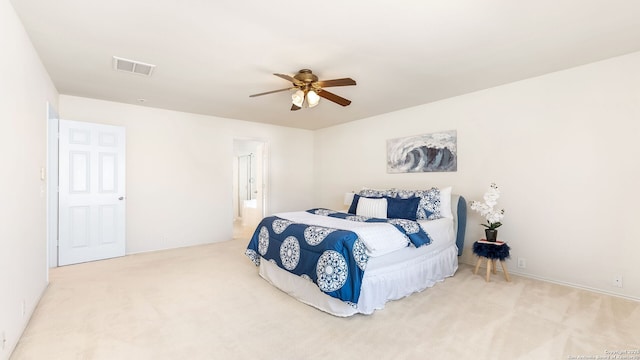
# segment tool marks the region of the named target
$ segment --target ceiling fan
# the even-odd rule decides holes
[[[292,96],[292,104],[291,111],[295,111],[301,109],[306,101],[308,107],[315,107],[319,102],[320,97],[324,98],[343,106],[348,106],[351,101],[323,89],[329,87],[357,85],[354,79],[347,78],[319,81],[317,76],[308,69],[301,69],[294,77],[288,75],[275,73],[274,75],[291,82],[292,86],[282,89],[276,90],[250,95],[250,97],[255,97],[274,93],[296,89]]]

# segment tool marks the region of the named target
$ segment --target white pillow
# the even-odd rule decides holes
[[[441,216],[445,218],[449,218],[453,219],[451,199],[452,187],[440,188],[440,212]]]
[[[387,218],[387,201],[385,198],[377,199],[372,198],[360,197],[357,206],[356,211],[356,215],[377,218]]]

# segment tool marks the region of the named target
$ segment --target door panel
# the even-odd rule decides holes
[[[59,159],[59,266],[120,256],[125,255],[125,129],[121,127],[64,120],[60,120]]]
[[[69,171],[69,184],[70,182],[69,192],[74,194],[89,193],[90,189],[89,187],[90,181],[89,165],[90,161],[90,152],[69,151],[69,156]]]
[[[90,208],[87,206],[75,206],[73,207],[69,207],[69,225],[70,229],[69,233],[71,238],[71,246],[74,248],[85,248],[89,246],[90,230]]]
[[[113,193],[117,192],[117,153],[99,153],[99,193]]]
[[[101,205],[99,208],[99,232],[100,236],[99,241],[102,244],[107,244],[112,243],[117,239],[117,235],[114,230],[117,229],[117,211],[116,206],[112,205]]]

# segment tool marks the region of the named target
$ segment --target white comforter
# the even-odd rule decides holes
[[[360,239],[364,242],[367,249],[367,254],[371,257],[378,257],[406,247],[409,243],[409,239],[405,235],[398,231],[394,225],[386,223],[369,223],[353,221],[330,217],[312,214],[307,212],[288,212],[275,214],[278,217],[299,223],[352,231],[356,233]]]

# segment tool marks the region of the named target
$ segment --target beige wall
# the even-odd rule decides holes
[[[269,160],[268,199],[270,213],[311,207],[314,203],[311,194],[313,183],[313,132],[309,131],[185,113],[70,96],[60,95],[60,119],[117,125],[126,127],[126,162],[127,210],[126,221],[127,254],[228,240],[232,238],[233,204],[232,188],[233,138],[265,140],[268,144]]]
[[[0,48],[3,54],[0,58],[0,253],[0,345],[3,333],[7,340],[4,349],[0,346],[0,359],[8,358],[47,284],[46,269],[46,211],[45,182],[40,179],[40,169],[46,166],[47,101],[57,106],[57,92],[42,64],[14,10],[8,0],[0,0]]]
[[[331,181],[319,181],[316,198],[320,206],[340,206],[343,192],[364,186],[409,188],[452,185],[455,192],[463,195],[469,200],[480,199],[490,182],[496,182],[503,191],[499,204],[507,210],[499,233],[512,247],[509,270],[531,276],[640,299],[640,273],[637,266],[640,243],[635,224],[639,214],[640,192],[637,182],[640,177],[640,147],[637,142],[640,131],[640,52],[437,102],[317,131],[315,149],[316,176],[329,174]],[[458,130],[458,171],[452,173],[386,174],[386,139],[453,129]],[[463,262],[474,263],[469,245],[482,236],[481,217],[470,212],[467,241]],[[613,276],[623,275],[624,288],[612,287]],[[521,269],[516,267],[518,257],[526,258],[527,268]]]

